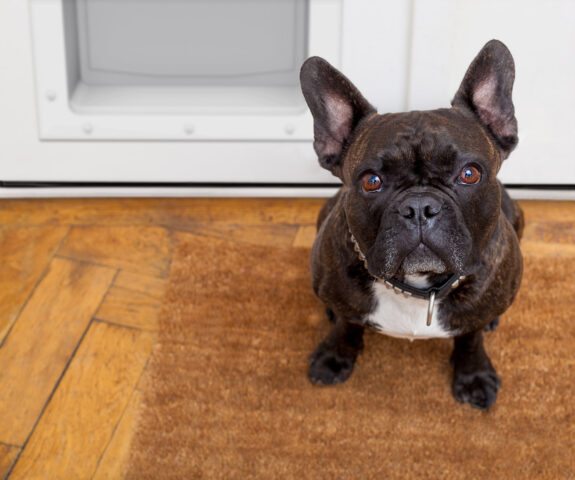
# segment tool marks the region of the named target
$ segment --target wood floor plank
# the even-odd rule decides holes
[[[292,246],[296,247],[311,247],[315,239],[317,232],[316,225],[305,225],[298,228],[298,232]]]
[[[10,470],[20,451],[20,447],[12,446],[8,445],[0,444],[0,479],[4,479]]]
[[[142,394],[140,390],[135,389],[132,395],[129,403],[116,429],[110,442],[99,463],[95,474],[92,480],[115,480],[123,477],[129,454],[131,441],[135,426],[138,418],[139,408],[142,401]]]
[[[19,446],[24,444],[90,321],[115,276],[115,270],[109,268],[84,264],[62,259],[54,259],[50,265],[49,270],[26,305],[0,351],[0,428],[0,442]]]
[[[520,203],[524,211],[527,222],[538,221],[545,221],[549,220],[575,222],[575,202],[571,201],[549,201],[523,200]]]
[[[133,273],[125,271],[120,271],[114,281],[114,286],[122,288],[131,289],[148,295],[158,299],[162,299],[164,294],[167,283],[167,279]]]
[[[87,227],[73,227],[58,251],[58,255],[78,260],[91,262],[146,275],[161,277],[167,276],[171,255],[171,243],[169,230],[155,226],[89,226]]]
[[[19,312],[46,268],[62,239],[68,231],[68,227],[62,226],[29,227],[15,228],[9,226],[0,228],[0,345],[14,322]]]
[[[59,386],[13,470],[9,480],[50,478],[57,479],[92,478],[101,457],[130,400],[133,391],[152,349],[153,334],[94,321]]]
[[[197,222],[245,223],[254,224],[287,224],[314,223],[318,211],[326,200],[321,198],[226,198],[222,199],[202,198],[104,198],[90,199],[86,198],[79,201],[75,199],[47,199],[3,200],[3,207],[0,211],[0,224],[31,225],[59,224],[64,225],[162,225],[170,227],[193,225]]]
[[[242,243],[267,246],[291,246],[297,234],[299,227],[296,225],[278,224],[264,225],[215,223],[200,223],[188,228],[181,228],[175,227],[178,232],[189,233],[196,235],[221,239],[229,241],[236,241]]]
[[[157,330],[159,313],[162,306],[163,297],[167,283],[166,279],[153,277],[122,271],[118,275],[96,314],[98,319],[122,325],[148,330]]]
[[[197,198],[97,198],[79,200],[75,199],[4,199],[0,211],[0,224],[25,225],[163,225],[168,227],[190,225],[203,221],[228,223],[273,224],[313,224],[326,198],[293,198],[289,199],[275,198],[264,199],[260,198],[222,199]],[[536,220],[546,219],[552,216],[575,222],[575,202],[522,200],[521,203],[529,219]]]

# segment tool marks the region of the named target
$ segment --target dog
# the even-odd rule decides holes
[[[316,385],[336,384],[348,380],[363,344],[363,334],[366,327],[391,336],[411,339],[454,338],[451,362],[453,369],[452,393],[457,400],[486,411],[495,403],[501,382],[483,346],[483,331],[495,328],[519,290],[523,268],[519,242],[525,221],[519,204],[512,200],[495,175],[518,141],[512,94],[515,71],[513,59],[505,44],[493,39],[486,44],[470,65],[449,108],[380,115],[343,74],[320,57],[307,58],[300,71],[301,89],[314,120],[314,148],[321,165],[342,181],[342,188],[321,208],[317,223],[318,232],[311,252],[311,272],[314,292],[326,306],[327,315],[335,325],[310,357],[309,378]]]

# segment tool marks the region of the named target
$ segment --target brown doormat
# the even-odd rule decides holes
[[[194,239],[178,246],[172,265],[170,284],[160,326],[159,343],[153,355],[139,425],[133,439],[127,479],[283,479],[530,478],[544,479],[575,478],[575,353],[574,283],[575,260],[528,258],[521,294],[512,309],[504,316],[497,331],[486,334],[486,348],[503,381],[497,403],[488,413],[457,403],[451,396],[450,340],[406,341],[367,332],[365,348],[348,383],[333,387],[312,387],[306,376],[308,356],[329,328],[322,306],[312,294],[309,277],[309,250],[251,246]]]

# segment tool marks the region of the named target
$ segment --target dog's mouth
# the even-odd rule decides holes
[[[397,281],[419,289],[426,289],[433,285],[443,284],[449,278],[450,274],[449,269],[445,261],[428,247],[422,243],[410,252],[403,260],[393,278]]]
[[[400,265],[397,273],[403,276],[411,276],[415,275],[419,276],[443,274],[447,272],[447,265],[439,256],[423,243],[420,243],[417,247],[412,250],[404,259]]]
[[[359,258],[363,261],[369,273],[374,277],[391,281],[395,280],[405,283],[413,283],[410,279],[424,279],[434,284],[453,275],[463,275],[466,254],[455,241],[446,246],[442,245],[436,248],[434,244],[421,240],[410,245],[408,241],[400,242],[395,239],[391,242],[381,242],[384,244],[375,244],[364,254],[352,235]]]

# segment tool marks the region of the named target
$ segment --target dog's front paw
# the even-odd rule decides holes
[[[336,348],[320,345],[314,352],[309,359],[310,365],[308,372],[308,376],[311,382],[316,385],[328,385],[341,383],[347,380],[352,373],[357,354],[354,352],[346,352]]]
[[[486,410],[490,408],[496,400],[498,390],[501,386],[501,382],[495,370],[490,369],[488,370],[480,371],[469,373],[459,373],[455,372],[452,389],[454,397],[459,401],[463,403],[468,403],[472,406],[479,409]]]

